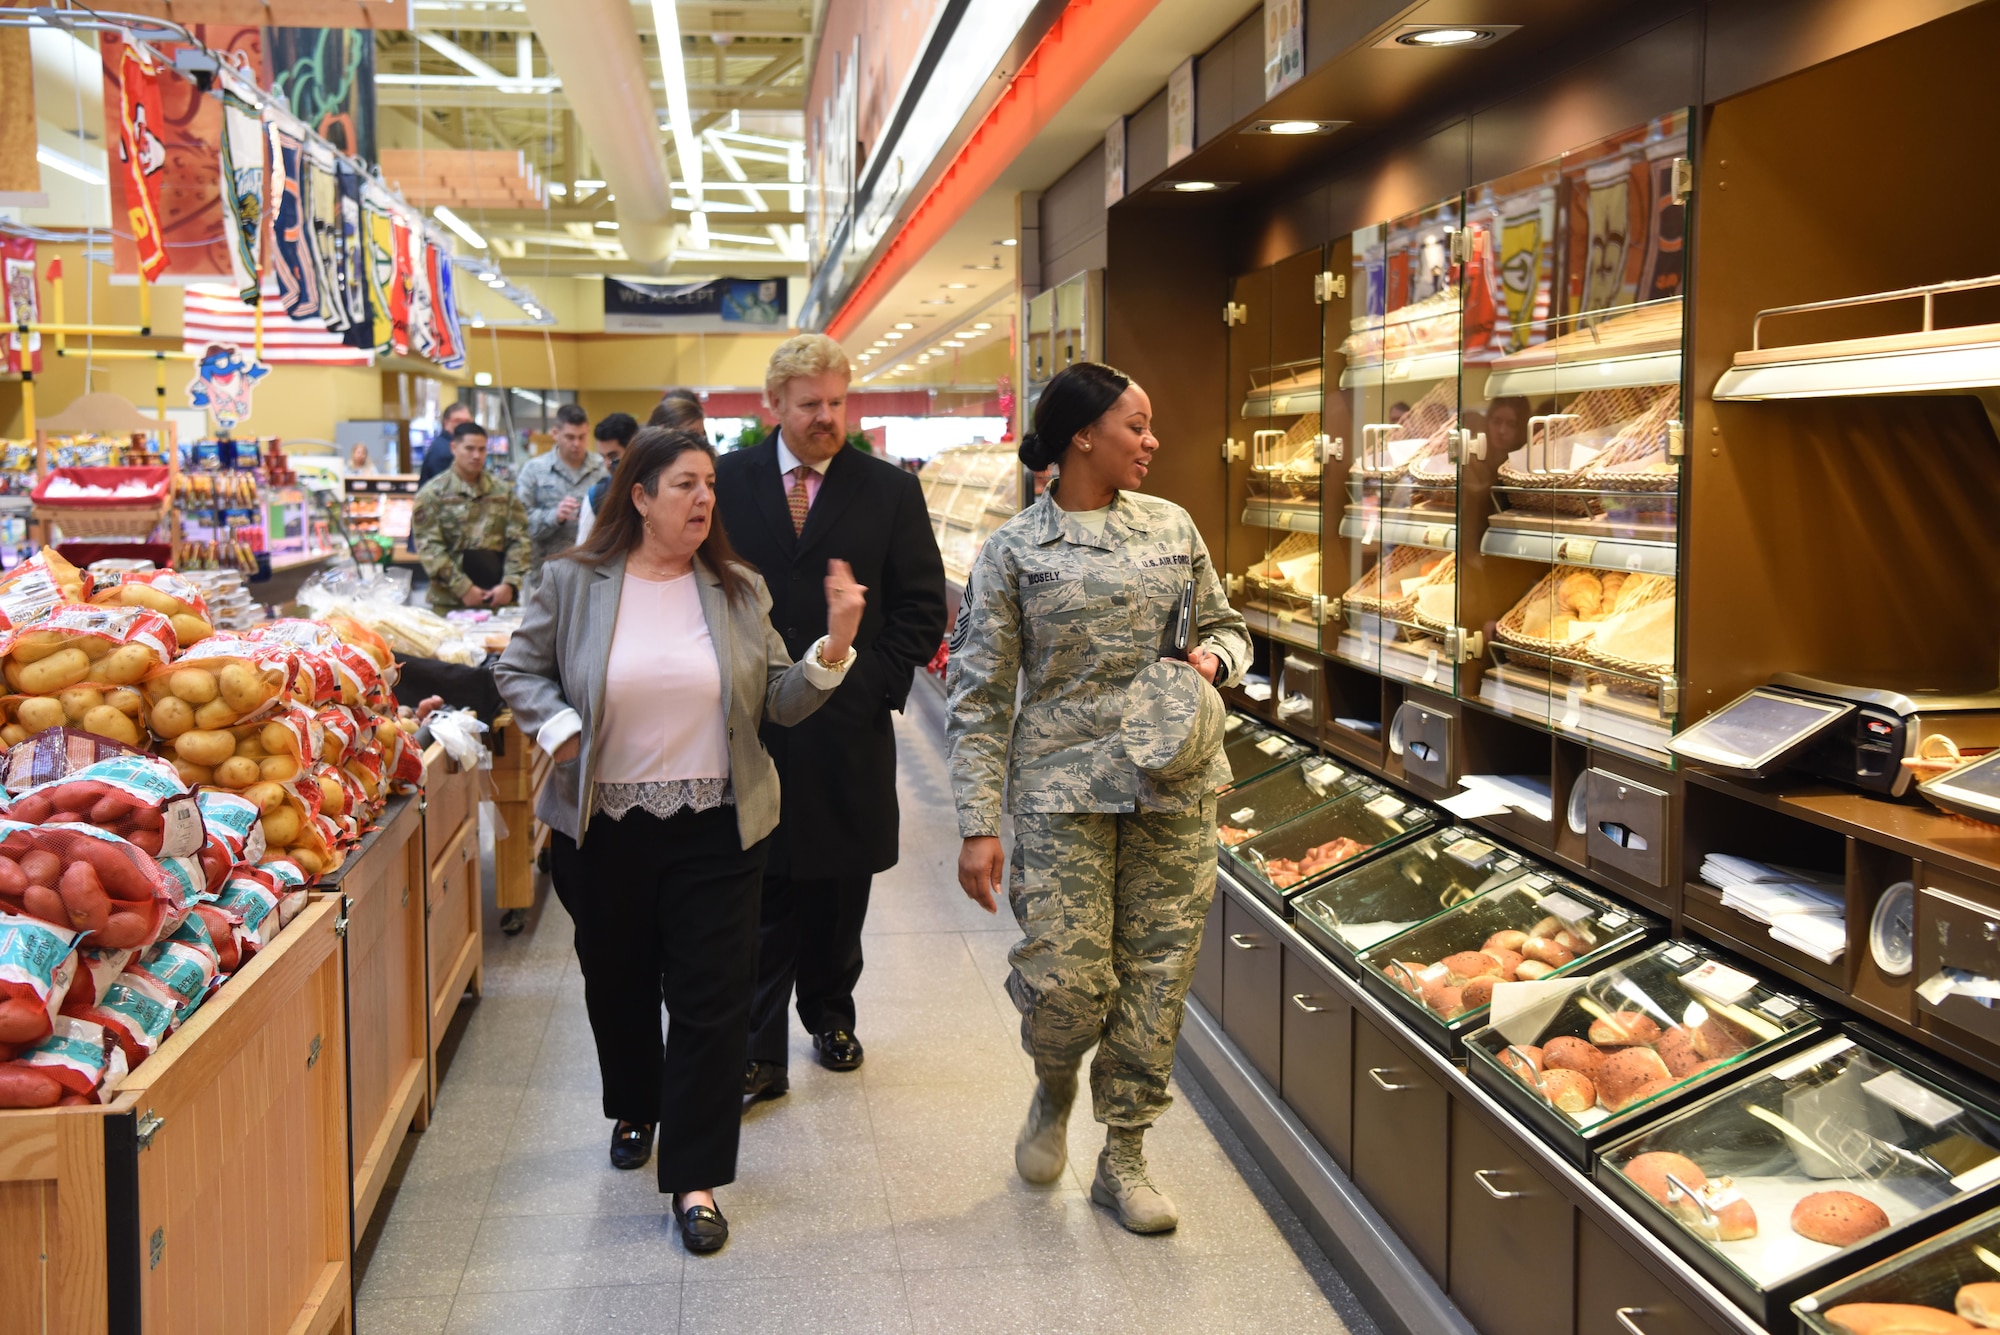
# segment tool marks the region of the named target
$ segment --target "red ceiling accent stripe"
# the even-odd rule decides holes
[[[830,337],[845,339],[893,287],[987,190],[1156,5],[1158,0],[1072,0],[881,256],[827,326]]]

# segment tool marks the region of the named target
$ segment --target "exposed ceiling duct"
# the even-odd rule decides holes
[[[663,273],[672,245],[671,190],[650,82],[640,55],[641,46],[630,0],[524,0],[525,8],[593,158],[616,201],[619,239],[633,268]]]

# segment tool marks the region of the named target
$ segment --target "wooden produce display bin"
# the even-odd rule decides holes
[[[434,1107],[437,1094],[437,1049],[465,992],[480,993],[483,951],[478,828],[479,770],[459,768],[437,743],[425,751],[422,809],[429,1002],[429,1098]]]
[[[0,1285],[6,1330],[88,1333],[324,1332],[351,1330],[351,1237],[347,1190],[346,1050],[334,902],[313,903],[125,1081],[113,1103],[102,1107],[0,1112]]]
[[[314,899],[333,902],[339,911],[349,1070],[349,1113],[352,1126],[352,1196],[356,1228],[366,1228],[406,1130],[427,1125],[431,1088],[422,823],[418,800],[414,796],[392,800],[377,826],[336,871],[315,887]]]
[[[494,800],[508,834],[496,845],[496,905],[502,910],[532,907],[534,891],[534,862],[547,841],[549,831],[533,819],[534,804],[552,768],[552,760],[516,725],[510,712],[503,712],[492,731]]]

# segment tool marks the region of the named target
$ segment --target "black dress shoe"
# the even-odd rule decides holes
[[[848,1031],[835,1029],[814,1036],[814,1046],[822,1065],[833,1071],[848,1071],[856,1069],[862,1064],[864,1053],[862,1044],[854,1034]]]
[[[614,1124],[609,1155],[613,1168],[628,1170],[641,1168],[650,1160],[655,1138],[655,1125],[634,1123],[620,1120]]]
[[[520,934],[526,926],[528,914],[526,909],[514,908],[503,911],[500,918],[500,926],[504,935],[513,936]]]
[[[672,1197],[672,1210],[686,1250],[694,1254],[709,1254],[720,1250],[728,1240],[728,1223],[720,1211],[711,1206],[695,1205],[683,1210],[678,1195]]]
[[[749,1102],[780,1097],[788,1093],[789,1085],[787,1069],[779,1064],[752,1060],[747,1064],[744,1088],[744,1100]]]

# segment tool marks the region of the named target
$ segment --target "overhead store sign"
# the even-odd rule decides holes
[[[1126,119],[1121,116],[1107,128],[1104,141],[1105,203],[1107,207],[1120,201],[1127,192],[1126,144]]]
[[[606,277],[604,281],[604,329],[611,333],[762,333],[778,331],[788,327],[788,294],[786,281],[723,278],[688,284],[649,284]]]
[[[1300,80],[1304,71],[1304,33],[1303,0],[1264,0],[1264,93],[1266,101]]]
[[[1195,148],[1195,58],[1189,57],[1170,73],[1167,86],[1167,164],[1171,166],[1191,155]]]

